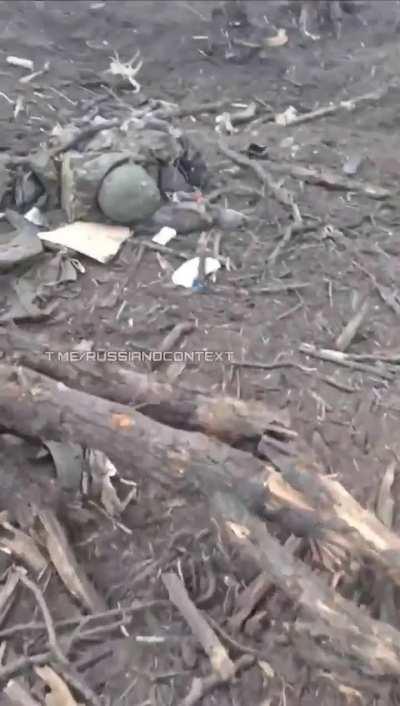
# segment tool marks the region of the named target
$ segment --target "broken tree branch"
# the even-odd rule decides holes
[[[228,681],[215,673],[201,679],[197,678],[194,678],[190,692],[182,702],[180,706],[194,706],[206,695],[219,686],[221,686]],[[251,655],[246,654],[233,663],[234,671],[234,676],[251,667],[255,661],[255,657]]]
[[[320,349],[313,345],[304,343],[299,346],[299,351],[311,357],[333,363],[340,366],[363,372],[391,381],[395,378],[395,371],[390,369],[389,365],[380,364],[375,366],[366,364],[354,359],[349,355],[341,351],[326,349]],[[381,363],[377,358],[376,363]]]
[[[368,295],[361,304],[352,318],[350,319],[337,338],[335,342],[336,347],[339,351],[343,352],[350,346],[366,317],[370,308],[370,301]]]
[[[359,104],[372,101],[378,101],[387,94],[389,87],[385,86],[377,91],[371,92],[346,100],[339,101],[338,103],[318,108],[312,111],[291,117],[285,122],[281,121],[285,113],[275,116],[276,121],[279,125],[290,126],[296,125],[330,115],[340,111],[353,111]]]
[[[175,573],[167,573],[162,576],[162,581],[168,592],[170,600],[177,608],[183,616],[197,639],[202,646],[209,658],[214,671],[224,680],[228,680],[232,678],[235,672],[234,665],[224,647],[204,617],[191,600],[183,583]]]
[[[52,654],[58,663],[64,666],[67,662],[66,658],[62,651],[57,639],[53,621],[43,594],[39,586],[28,578],[23,570],[17,570],[17,575],[20,581],[31,591],[34,596],[36,601],[39,606],[42,613],[48,635],[49,645]]]
[[[309,184],[345,191],[359,192],[373,199],[381,199],[386,198],[392,195],[391,190],[369,182],[365,182],[351,178],[338,174],[327,168],[321,167],[304,166],[283,161],[275,162],[269,161],[268,165],[271,172],[280,173],[286,173],[294,178],[299,179]]]
[[[318,642],[324,642],[326,651],[331,652],[342,660],[344,668],[348,668],[350,662],[365,675],[376,677],[400,675],[400,632],[389,625],[372,619],[353,603],[343,598],[326,584],[322,578],[314,575],[304,563],[297,559],[270,534],[264,524],[251,515],[233,496],[217,493],[212,500],[212,504],[222,522],[225,536],[235,545],[241,547],[271,579],[301,610],[301,620],[296,620],[293,625],[293,632],[305,632]]]
[[[275,182],[270,174],[257,162],[248,158],[229,148],[221,141],[218,146],[221,152],[227,157],[240,166],[251,169],[261,181],[263,185],[267,186],[268,190],[271,192],[278,202],[287,207],[288,205],[293,211],[294,203],[294,198],[292,193]]]

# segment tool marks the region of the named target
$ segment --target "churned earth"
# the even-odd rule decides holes
[[[170,330],[179,322],[194,321],[196,326],[184,341],[184,350],[224,352],[224,361],[201,358],[184,366],[163,364],[157,374],[191,387],[259,400],[290,413],[292,426],[312,448],[323,464],[360,502],[373,509],[381,480],[391,459],[398,458],[399,376],[384,377],[376,356],[398,363],[400,346],[398,284],[400,273],[398,178],[400,171],[398,2],[367,2],[344,18],[342,35],[338,40],[324,27],[319,42],[302,36],[295,25],[295,12],[284,2],[249,1],[245,6],[257,32],[272,37],[280,27],[287,29],[288,43],[261,52],[244,49],[236,59],[227,58],[211,14],[217,3],[204,1],[0,2],[0,151],[24,156],[46,139],[56,122],[66,126],[89,100],[105,95],[104,109],[115,100],[132,101],[128,92],[106,91],[101,77],[115,51],[126,62],[140,49],[144,63],[138,77],[145,96],[178,104],[188,112],[177,121],[203,153],[211,175],[206,193],[221,189],[219,204],[242,210],[252,218],[248,227],[221,233],[220,252],[232,265],[221,269],[205,294],[172,286],[170,271],[181,263],[179,256],[143,249],[139,263],[140,237],[130,239],[114,262],[104,267],[85,260],[86,273],[80,278],[78,296],[61,300],[55,320],[21,326],[24,330],[65,339],[94,341],[97,348],[155,350]],[[123,524],[130,532],[100,516],[95,524],[69,526],[71,544],[110,609],[137,599],[166,599],[158,571],[179,565],[187,578],[208,566],[216,581],[215,595],[203,607],[219,625],[224,625],[230,587],[245,585],[249,579],[239,557],[230,563],[212,532],[204,499],[140,477],[127,463],[124,472],[140,484],[140,502],[125,510]],[[79,656],[87,683],[111,704],[179,704],[188,692],[194,675],[206,676],[210,664],[189,643],[190,631],[173,607],[161,605],[136,614],[127,639],[117,631],[105,637],[106,655],[88,639]],[[268,652],[262,631],[238,637],[239,648],[228,646],[236,657],[245,652],[244,644],[264,657],[234,682],[203,697],[202,704],[344,704],[355,697],[307,666],[299,648],[287,642]],[[291,192],[307,227],[283,241],[290,215],[248,166],[239,167],[218,148],[220,136],[215,129],[216,112],[200,113],[195,108],[204,103],[247,104],[256,101],[257,117],[223,138],[229,148],[245,156],[250,144],[266,147],[262,165]],[[304,343],[329,350],[368,294],[370,308],[347,352],[376,367],[370,372],[309,356],[301,348]],[[342,108],[290,126],[278,126],[270,117],[292,106],[302,113],[365,96],[352,111]],[[32,59],[38,68],[50,61],[49,71],[33,85],[16,83],[23,71],[5,62],[9,54]],[[46,587],[46,599],[56,621],[72,615],[70,600],[53,578]],[[15,460],[15,475],[2,482],[1,511],[28,474],[33,486],[38,466],[23,470]],[[7,625],[28,623],[32,617],[32,596],[25,591],[7,619]],[[265,623],[291,621],[296,608],[277,598],[266,609]],[[190,257],[196,250],[198,233],[172,240],[171,248]],[[14,637],[13,648],[18,654],[34,645],[35,634],[22,631]],[[22,94],[30,109],[14,118],[14,104]],[[136,635],[165,635],[160,644],[136,641]],[[373,186],[390,191],[386,198],[375,198]],[[345,174],[350,161],[359,162],[356,175]],[[361,687],[362,698],[370,704],[379,702]],[[399,489],[395,479],[392,491],[396,507]],[[24,673],[28,685],[34,682],[29,668]],[[326,177],[327,170],[337,176],[336,183]]]

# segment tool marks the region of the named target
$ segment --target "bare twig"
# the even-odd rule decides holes
[[[336,347],[339,351],[345,351],[350,346],[369,311],[370,303],[369,297],[366,297],[357,311],[344,328],[337,338],[335,343]]]
[[[201,13],[198,9],[188,2],[183,2],[179,0],[179,2],[176,0],[177,8],[178,9],[179,7],[179,11],[180,13],[182,7],[194,14],[204,22],[208,22],[208,18]]]
[[[11,571],[7,576],[5,584],[1,587],[0,592],[0,622],[3,622],[11,606],[16,594],[16,590],[19,580],[19,576]]]
[[[151,241],[141,241],[140,246],[145,249],[152,250],[157,252],[175,257],[186,262],[190,258],[189,254],[182,251],[175,250],[171,247],[160,245]],[[222,265],[226,266],[228,265],[232,265],[228,258],[221,256],[219,259]]]
[[[360,192],[371,198],[378,199],[382,199],[392,195],[392,191],[375,184],[354,179],[336,173],[324,167],[307,167],[287,162],[280,161],[274,162],[270,161],[268,164],[270,172],[281,173],[286,173],[293,177],[314,185],[322,186],[334,189],[345,191]]]
[[[222,101],[210,102],[202,104],[194,104],[191,106],[184,107],[184,106],[177,108],[176,113],[173,113],[173,117],[178,117],[180,118],[188,116],[193,116],[210,113],[215,113],[224,108],[227,104],[227,100],[220,100]]]
[[[51,654],[60,668],[65,679],[91,703],[95,706],[101,706],[100,702],[96,695],[84,682],[75,670],[69,663],[62,650],[58,642],[54,625],[51,615],[41,589],[32,581],[28,578],[22,570],[18,570],[18,575],[21,581],[34,595],[43,615],[46,626]]]
[[[83,129],[76,135],[75,135],[62,144],[50,151],[50,155],[53,157],[57,156],[71,149],[84,140],[91,138],[100,131],[120,126],[120,120],[114,119],[100,124],[88,126]]]
[[[186,698],[181,702],[181,706],[195,706],[204,696],[215,688],[226,683],[227,679],[223,679],[219,674],[212,674],[204,679],[195,678],[190,691]],[[233,662],[234,672],[232,676],[236,676],[240,672],[251,667],[255,661],[255,657],[247,654],[238,659],[234,664]]]
[[[220,151],[234,162],[243,167],[250,168],[267,188],[271,191],[278,202],[293,209],[294,198],[292,193],[277,184],[269,173],[259,163],[244,156],[229,148],[220,141],[219,146]]]
[[[25,564],[38,574],[46,569],[48,563],[41,553],[33,539],[27,534],[15,528],[12,524],[7,521],[2,521],[1,525],[9,534],[9,536],[0,536],[0,545],[8,550]]]
[[[44,619],[48,636],[50,649],[56,660],[62,665],[67,664],[67,660],[61,649],[57,639],[56,633],[51,615],[41,589],[32,581],[26,576],[25,572],[21,570],[17,570],[17,574],[21,582],[32,592],[41,611]]]
[[[33,665],[45,665],[51,658],[51,652],[47,651],[36,655],[19,657],[5,665],[0,665],[0,684],[1,684],[12,678],[16,677],[29,667]]]
[[[97,697],[82,680],[69,663],[60,646],[57,637],[53,621],[43,594],[39,586],[29,579],[22,569],[18,569],[17,574],[19,579],[33,594],[42,613],[47,630],[50,652],[62,671],[63,675],[73,687],[79,691],[93,706],[100,706],[100,702]]]
[[[388,287],[380,284],[374,274],[373,274],[359,262],[353,260],[353,264],[366,274],[370,279],[374,287],[378,293],[383,302],[389,306],[394,312],[398,317],[400,314],[400,303],[398,299],[397,293]]]
[[[231,679],[235,673],[235,667],[228,654],[218,638],[206,620],[190,599],[185,587],[176,574],[172,573],[162,575],[162,580],[168,591],[171,602],[177,607],[189,625],[194,635],[196,636],[209,658],[213,668],[220,678],[225,681]]]
[[[253,361],[235,361],[230,362],[234,367],[243,368],[249,368],[267,370],[273,370],[283,368],[292,368],[300,370],[306,373],[310,373],[315,372],[315,368],[306,368],[306,367],[294,362],[285,360],[277,361],[273,363],[264,363]]]
[[[303,344],[299,347],[299,351],[311,357],[333,363],[338,365],[370,374],[380,377],[386,380],[393,380],[395,373],[386,369],[378,368],[377,366],[369,365],[353,360],[352,360],[350,356],[342,352],[329,349],[319,349],[311,344]]]
[[[319,379],[331,386],[341,391],[348,393],[353,393],[358,391],[358,388],[347,384],[337,380],[334,377],[330,376],[318,375]]]
[[[277,321],[282,320],[292,315],[299,310],[304,307],[304,303],[305,302],[301,301],[295,305],[284,312],[278,316],[277,317]]]
[[[388,88],[387,86],[377,91],[368,93],[348,100],[344,100],[332,105],[322,107],[312,111],[291,117],[283,124],[286,126],[296,125],[333,114],[341,110],[346,111],[353,111],[355,107],[363,102],[379,100],[386,95]],[[278,122],[281,126],[283,123],[278,120],[280,116],[276,116]]]
[[[83,625],[102,620],[117,619],[107,625],[110,632],[120,624],[119,615],[121,619],[125,617],[125,622],[131,621],[131,614],[145,610],[152,610],[158,607],[166,607],[170,604],[168,600],[161,600],[141,601],[134,601],[131,605],[124,607],[111,609],[107,611],[96,613],[83,617],[79,616],[55,622],[55,627],[60,628],[64,628],[73,627],[77,625],[80,631],[79,634],[84,640],[86,633],[97,628],[93,628],[83,631],[82,629]],[[2,639],[21,632],[40,632],[46,630],[46,624],[41,622],[32,622],[30,623],[18,624],[5,628],[0,631],[0,639]]]
[[[217,621],[213,619],[210,615],[207,615],[207,620],[213,628],[217,634],[219,634],[225,643],[231,647],[234,651],[247,655],[251,655],[257,658],[262,658],[263,654],[262,650],[254,648],[246,644],[240,642],[234,638],[225,630],[221,627]]]
[[[277,294],[288,291],[293,291],[299,289],[304,289],[313,286],[311,282],[289,281],[280,283],[268,285],[269,286],[258,288],[252,288],[251,292],[255,294]]]
[[[295,231],[299,232],[298,231],[298,226],[301,224],[291,224],[286,228],[282,237],[277,244],[272,252],[268,257],[267,262],[272,268],[281,252],[284,248],[290,241]]]

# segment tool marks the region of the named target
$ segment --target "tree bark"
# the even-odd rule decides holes
[[[205,393],[158,381],[156,377],[114,365],[98,362],[93,353],[93,362],[87,352],[74,351],[73,356],[61,354],[67,350],[64,344],[39,337],[34,338],[16,329],[9,328],[0,331],[0,350],[13,360],[80,390],[123,404],[138,406],[142,414],[175,428],[202,432],[231,444],[240,445],[254,440],[255,447],[262,434],[272,426],[284,436],[286,430],[289,435],[289,416],[285,412],[268,407],[264,403],[252,400],[240,400],[225,396],[210,397]]]
[[[320,469],[309,466],[300,458],[284,459],[277,457],[274,461],[280,472],[250,454],[199,433],[176,430],[144,416],[138,410],[81,392],[26,368],[0,364],[0,424],[3,428],[29,437],[68,442],[101,450],[116,464],[129,469],[134,476],[152,475],[158,478],[162,475],[172,480],[190,482],[208,498],[218,491],[229,492],[238,497],[248,510],[265,520],[275,521],[294,534],[341,545],[359,559],[363,557],[371,558],[400,586],[400,538],[383,524],[374,514],[362,508],[338,482],[321,475]]]
[[[247,555],[251,557],[261,570],[267,573],[273,583],[281,589],[300,610],[300,615],[292,625],[292,630],[296,635],[311,637],[311,644],[316,643],[316,655],[322,646],[324,654],[332,653],[335,667],[347,671],[357,670],[369,677],[398,677],[400,673],[400,632],[390,625],[370,618],[365,612],[330,588],[322,578],[317,576],[302,562],[270,535],[264,524],[254,517],[233,497],[218,493],[211,500],[212,507],[221,523],[224,539]],[[308,655],[303,653],[303,657],[308,661]]]

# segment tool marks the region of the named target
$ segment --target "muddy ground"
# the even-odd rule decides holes
[[[158,374],[190,386],[256,399],[289,411],[293,428],[308,442],[325,467],[362,503],[373,508],[385,468],[398,453],[399,382],[370,373],[309,357],[298,349],[304,343],[330,349],[366,294],[370,293],[370,310],[349,349],[352,355],[390,356],[395,360],[400,348],[398,281],[400,274],[398,233],[400,210],[397,197],[400,162],[397,2],[367,2],[358,15],[346,15],[340,40],[326,30],[318,42],[300,36],[289,11],[282,3],[248,2],[249,14],[257,27],[286,27],[289,43],[272,49],[264,56],[251,55],[234,62],[225,59],[222,51],[207,55],[207,40],[193,38],[212,34],[211,2],[105,2],[91,9],[89,2],[0,2],[0,150],[24,156],[44,140],[57,121],[63,124],[78,116],[82,105],[105,91],[97,75],[107,67],[114,49],[126,61],[140,48],[145,63],[139,77],[144,94],[189,107],[218,99],[233,103],[259,102],[259,118],[225,139],[238,152],[253,143],[265,146],[276,177],[292,192],[309,229],[291,237],[271,269],[267,260],[285,232],[288,213],[246,167],[232,176],[233,162],[216,149],[215,114],[182,118],[180,122],[203,151],[212,177],[209,191],[226,186],[221,202],[253,216],[252,227],[222,234],[221,253],[232,260],[232,270],[221,270],[205,295],[172,287],[155,253],[145,250],[137,267],[138,242],[133,237],[112,264],[100,267],[84,260],[87,272],[79,281],[78,297],[61,299],[56,320],[22,327],[33,334],[41,330],[76,343],[89,339],[99,348],[154,349],[179,321],[194,320],[197,326],[184,342],[185,350],[231,351],[238,366],[205,362],[180,369],[166,366]],[[208,675],[209,663],[190,641],[190,630],[167,599],[159,577],[160,570],[177,566],[192,586],[194,599],[209,575],[215,575],[215,591],[203,608],[223,628],[234,592],[251,580],[240,560],[231,562],[209,523],[204,499],[140,477],[140,469],[131,469],[128,458],[122,474],[139,482],[139,500],[124,512],[121,526],[98,514],[68,527],[73,548],[110,609],[137,599],[161,602],[134,615],[127,638],[117,632],[105,636],[102,645],[86,643],[77,657],[89,686],[111,704],[178,704],[188,692],[194,675]],[[237,638],[240,647],[228,646],[234,657],[253,649],[265,668],[255,665],[235,682],[204,697],[203,704],[340,704],[352,697],[307,664],[303,655],[289,644],[267,649],[270,620],[292,621],[296,608],[275,597],[260,625]],[[359,155],[363,158],[355,179],[392,190],[393,195],[381,201],[356,188],[332,188],[290,176],[290,165],[329,168],[340,176],[347,158]],[[366,100],[351,112],[343,110],[295,126],[279,127],[269,117],[291,105],[301,113],[385,88],[391,89],[377,100]],[[22,71],[5,63],[7,54],[31,58],[38,66],[50,60],[50,70],[34,88],[15,84]],[[55,622],[70,617],[76,609],[53,575],[42,585]],[[32,620],[33,597],[24,590],[2,628]],[[20,630],[11,643],[16,655],[38,648],[34,631]],[[171,246],[190,255],[195,251],[198,234],[181,237]],[[8,508],[7,495],[19,498],[21,489],[13,478],[3,485],[1,510]],[[29,101],[29,120],[24,112],[14,119],[12,102],[21,90]],[[29,665],[23,673],[35,696],[34,679]],[[161,644],[137,641],[139,635],[160,637]],[[287,280],[296,280],[306,286],[284,291]],[[388,684],[382,684],[383,704],[391,701]],[[175,268],[181,260],[164,254],[163,260]],[[377,697],[363,691],[364,703],[377,703]],[[39,470],[37,465],[28,470],[32,485]],[[21,468],[14,459],[15,478],[22,482]],[[124,316],[115,318],[125,300]],[[274,284],[281,289],[260,292]]]

